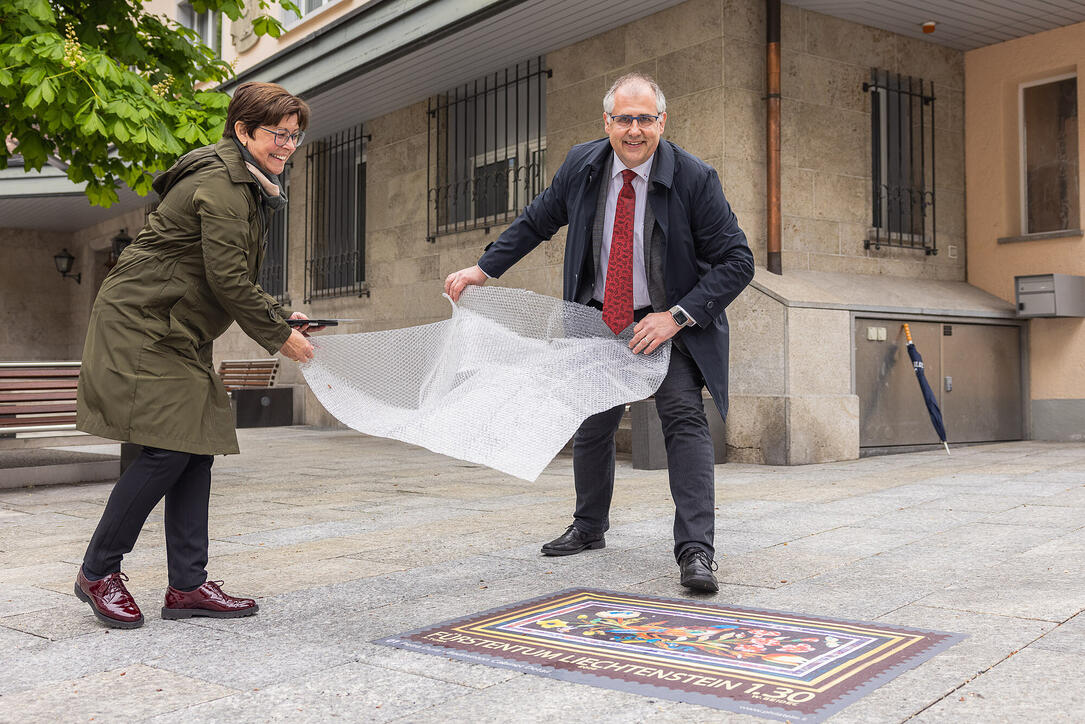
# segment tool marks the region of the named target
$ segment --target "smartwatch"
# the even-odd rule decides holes
[[[688,315],[680,306],[674,305],[669,311],[676,324],[680,327],[694,326],[695,322]]]

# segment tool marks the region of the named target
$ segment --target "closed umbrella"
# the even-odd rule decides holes
[[[939,405],[926,378],[923,360],[913,341],[908,324],[904,323],[903,327],[906,337],[908,354],[912,361],[914,370],[927,407],[931,422],[948,455],[949,450],[946,438],[946,434]]]

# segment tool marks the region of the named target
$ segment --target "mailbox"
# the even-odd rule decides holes
[[[1018,317],[1085,317],[1085,277],[1063,274],[1015,276],[1015,286]]]

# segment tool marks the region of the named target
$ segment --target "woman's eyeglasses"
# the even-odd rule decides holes
[[[275,145],[281,147],[286,145],[288,140],[292,141],[295,147],[300,146],[305,136],[305,132],[300,130],[290,133],[285,130],[274,130],[260,126],[258,128],[273,135]]]

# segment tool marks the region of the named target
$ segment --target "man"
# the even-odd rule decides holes
[[[603,98],[605,138],[573,147],[551,183],[483,254],[477,265],[448,275],[445,290],[456,301],[467,284],[480,285],[504,272],[562,226],[568,225],[564,263],[564,299],[600,307],[605,322],[617,334],[633,323],[632,352],[649,354],[669,339],[674,339],[668,373],[655,396],[667,448],[670,486],[675,505],[674,548],[683,586],[699,591],[718,592],[714,559],[714,454],[701,394],[706,384],[724,418],[727,405],[728,326],[725,309],[751,280],[755,265],[745,237],[724,196],[715,170],[662,137],[667,116],[664,94],[650,77],[634,73],[619,78]],[[569,555],[604,547],[614,480],[614,437],[625,408],[620,406],[587,418],[574,437],[574,476],[577,499],[574,520],[563,535],[541,547],[545,556]]]

